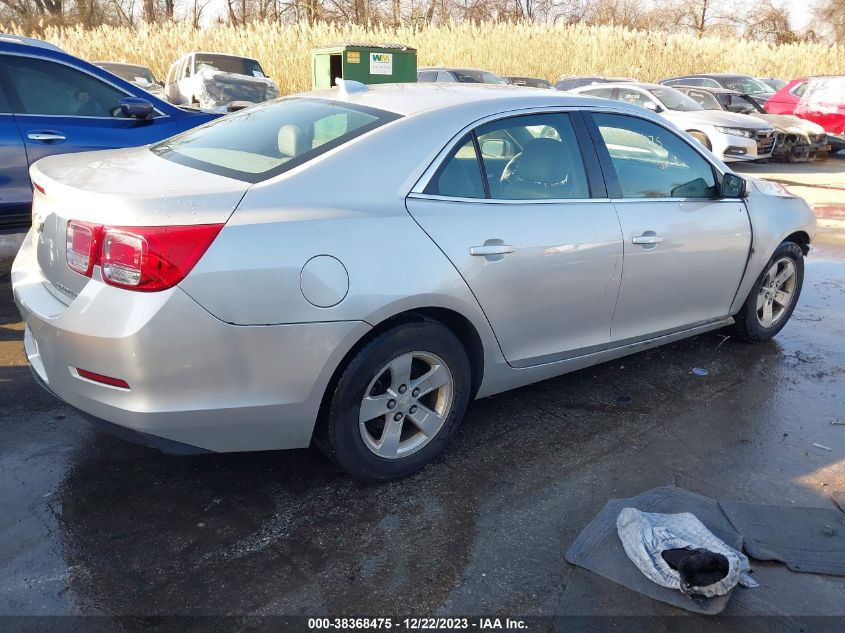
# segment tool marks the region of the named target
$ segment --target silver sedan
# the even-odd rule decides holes
[[[248,451],[305,447],[314,439],[327,455],[357,479],[382,480],[408,475],[442,452],[473,400],[710,330],[729,326],[742,341],[768,340],[786,324],[798,300],[815,218],[805,202],[771,183],[741,179],[686,133],[644,108],[601,99],[501,86],[392,85],[369,88],[348,82],[338,90],[295,96],[256,106],[150,147],[49,157],[33,165],[33,226],[11,270],[15,299],[26,323],[25,349],[38,382],[112,432],[171,453]]]

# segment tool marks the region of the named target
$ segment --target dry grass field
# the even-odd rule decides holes
[[[42,37],[88,60],[115,60],[146,64],[163,80],[169,64],[186,51],[197,50],[225,52],[255,57],[278,83],[283,94],[311,89],[310,52],[313,47],[344,41],[367,42],[399,42],[418,48],[419,65],[448,65],[482,67],[499,73],[538,76],[554,80],[565,75],[591,74],[625,76],[651,81],[682,73],[730,71],[788,79],[807,74],[845,73],[845,45],[803,44],[774,46],[767,43],[626,30],[618,27],[554,26],[534,23],[516,24],[494,23],[433,26],[422,29],[369,27],[318,24],[313,26],[257,23],[244,27],[221,26],[195,30],[181,22],[136,29],[105,27],[89,30],[79,28],[47,29]],[[14,32],[14,24],[3,27]]]

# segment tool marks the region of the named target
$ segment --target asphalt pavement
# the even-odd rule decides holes
[[[453,446],[440,459],[409,479],[380,485],[356,484],[312,450],[184,457],[169,457],[95,431],[76,413],[34,384],[22,352],[23,329],[9,291],[9,256],[0,263],[0,615],[316,615],[554,615],[567,611],[564,595],[575,569],[563,560],[566,548],[609,498],[633,496],[655,486],[674,485],[718,499],[829,508],[833,492],[845,489],[845,225],[823,226],[807,262],[804,290],[794,316],[775,341],[747,346],[718,331],[473,403]],[[818,593],[784,605],[786,615],[845,615],[845,585],[840,577],[820,577]],[[632,602],[628,614],[682,616],[686,613],[654,602],[645,609]],[[845,192],[824,189],[833,204],[845,204]],[[0,238],[9,251],[16,237]]]

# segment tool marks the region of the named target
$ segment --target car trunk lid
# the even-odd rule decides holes
[[[42,275],[50,292],[65,304],[70,304],[90,279],[71,270],[66,262],[66,231],[68,222],[72,220],[111,226],[156,226],[218,224],[226,222],[249,187],[248,183],[205,172],[168,161],[151,153],[147,148],[128,149],[53,156],[37,162],[30,170],[34,185],[32,237]]]

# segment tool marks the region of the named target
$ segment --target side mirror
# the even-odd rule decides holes
[[[126,97],[120,101],[119,106],[122,113],[125,117],[145,120],[152,117],[154,109],[152,103],[144,99],[136,97]]]
[[[660,113],[664,111],[664,108],[655,102],[651,101],[646,101],[644,105],[645,108],[656,113]]]
[[[482,142],[480,148],[483,156],[494,158],[501,158],[506,156],[506,143],[504,139],[487,139]]]
[[[742,198],[746,196],[747,190],[747,181],[743,178],[733,173],[727,172],[723,177],[720,190],[721,190],[721,198]]]

